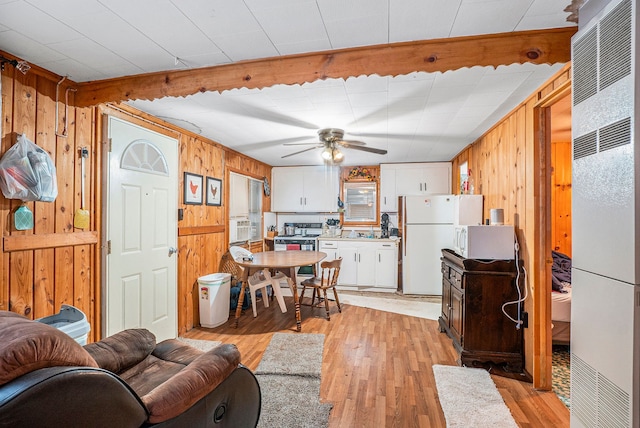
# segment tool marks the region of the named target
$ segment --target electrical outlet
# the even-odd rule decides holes
[[[178,221],[183,220],[184,215],[184,211],[181,207],[179,210],[178,208]]]
[[[521,318],[522,323],[522,327],[524,328],[528,328],[528,312],[524,312],[523,310]]]

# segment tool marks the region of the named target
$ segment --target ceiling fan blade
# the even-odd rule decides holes
[[[359,146],[363,146],[367,144],[366,143],[361,141],[351,140],[341,140],[336,142],[337,143],[345,147],[355,146],[355,145]]]
[[[323,146],[315,146],[317,147],[313,147],[309,148],[296,152],[282,156],[282,158],[286,158],[292,156],[306,152],[311,150],[315,150],[315,149]]]
[[[240,100],[240,97],[224,97],[225,102],[229,105],[234,106],[243,114],[268,121],[284,125],[313,130],[313,129],[317,129],[317,125],[274,111],[260,106],[249,104]]]
[[[307,145],[319,145],[320,143],[316,140],[312,141],[306,142],[286,142],[282,144],[286,146]]]
[[[387,150],[373,148],[369,147],[361,146],[351,146],[347,148],[354,150],[358,150],[373,153],[380,154],[382,155],[387,154]]]
[[[282,144],[283,145],[289,145],[296,142],[306,140],[310,138],[305,136],[306,137],[294,137],[283,139],[279,139],[246,144],[238,147],[238,150],[251,150],[258,149],[269,148],[273,146]]]

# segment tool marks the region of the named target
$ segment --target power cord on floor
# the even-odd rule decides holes
[[[504,315],[516,324],[516,329],[520,329],[524,323],[522,319],[522,303],[528,298],[528,291],[526,269],[522,265],[522,269],[524,277],[525,292],[523,297],[520,286],[520,279],[521,273],[519,263],[519,246],[516,235],[515,240],[515,265],[517,273],[515,281],[515,285],[518,295],[518,299],[504,303],[501,308]],[[515,319],[508,314],[505,309],[507,306],[517,304],[517,319]]]

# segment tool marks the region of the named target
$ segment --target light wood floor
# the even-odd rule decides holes
[[[331,302],[331,321],[326,320],[323,308],[302,307],[302,333],[325,333],[321,389],[321,401],[333,403],[329,427],[445,427],[445,420],[438,400],[432,368],[433,364],[456,365],[457,356],[449,338],[438,330],[437,321],[401,315],[354,306],[344,305],[341,314]],[[282,315],[275,300],[268,309],[258,302],[258,318],[253,317],[250,309],[243,314],[237,329],[232,327],[233,315],[228,323],[215,329],[196,328],[186,333],[187,337],[235,343],[241,352],[243,365],[255,370],[274,332],[296,333],[292,298],[286,297],[288,312]],[[569,412],[553,392],[534,391],[530,383],[492,375],[494,381],[520,427],[569,427]]]

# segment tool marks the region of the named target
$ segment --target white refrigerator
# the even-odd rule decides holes
[[[402,263],[402,292],[406,294],[429,295],[442,295],[441,251],[444,248],[453,249],[455,223],[480,224],[482,217],[482,195],[423,195],[421,196],[403,196],[399,198],[399,218],[401,223]]]

